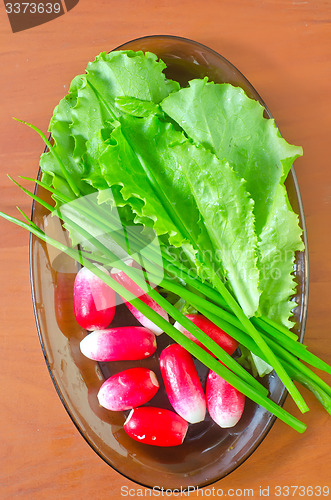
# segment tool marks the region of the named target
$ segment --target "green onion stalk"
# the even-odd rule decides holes
[[[204,283],[188,278],[191,286],[206,294],[208,298],[217,299],[216,303],[208,300],[167,278],[163,278],[160,285],[167,290],[183,298],[200,312],[230,334],[239,342],[267,362],[269,361],[264,351],[256,340],[250,338],[242,324],[234,314],[230,312],[228,307],[224,309],[219,304],[224,304],[224,300],[219,300],[219,295],[215,295],[215,290]],[[301,358],[309,362],[307,358],[320,368],[325,369],[326,364],[309,353],[306,348],[294,340],[283,327],[278,329],[271,322],[265,321],[267,333],[263,331],[269,350],[273,349],[274,356],[278,355],[278,359],[287,366],[286,375],[290,378],[288,365],[289,361],[296,366],[299,372],[325,392],[327,385],[315,374],[301,363],[289,352],[281,348],[271,337],[275,336]],[[220,360],[236,374],[265,395],[266,389],[258,382],[205,334],[183,315],[163,297],[150,288],[149,295],[177,321],[208,348]],[[86,258],[94,257],[97,262],[101,260],[104,264],[116,261],[117,265],[139,286],[146,287],[146,281],[142,282],[137,270],[121,262],[112,252],[85,230],[59,210],[54,208],[16,183],[21,189],[51,212],[55,213],[70,227],[92,242],[97,248],[103,252],[104,257],[96,256],[83,252]],[[84,203],[79,205],[79,209],[89,218],[92,224],[97,226],[104,232],[116,229],[116,225],[109,223],[105,213],[99,214],[100,210],[95,210],[95,206],[91,207]],[[74,199],[59,194],[56,190],[45,185],[42,181],[37,181],[41,186],[50,190],[57,199],[64,203],[68,203]],[[295,401],[303,412],[309,410],[297,388],[295,393],[291,392]],[[158,281],[163,270],[152,262],[152,268],[149,272],[149,278],[153,278],[152,272],[158,273],[154,278]],[[125,237],[117,234],[117,241],[122,247],[129,248],[128,242]],[[153,254],[153,248],[148,247],[149,254]],[[261,328],[261,324],[257,323],[257,328]],[[152,261],[154,255],[149,255]],[[167,253],[163,251],[163,257]]]

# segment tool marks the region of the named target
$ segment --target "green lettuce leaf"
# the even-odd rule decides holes
[[[256,311],[259,299],[258,280],[258,272],[255,252],[257,240],[254,230],[253,203],[246,190],[244,181],[240,179],[225,161],[221,161],[209,151],[193,144],[179,131],[156,116],[142,119],[127,115],[120,118],[121,125],[114,129],[111,135],[111,142],[101,156],[99,162],[101,173],[109,186],[122,185],[121,194],[137,215],[136,222],[148,219],[157,235],[167,235],[169,244],[179,247],[187,245],[196,253],[199,260],[204,263],[210,259],[215,273],[225,271],[227,280],[247,315],[252,315]],[[198,249],[203,249],[204,255],[199,254]],[[209,268],[208,278],[213,278]]]
[[[141,51],[136,52],[130,51],[114,51],[109,53],[103,52],[96,57],[95,61],[89,63],[87,67],[88,80],[98,92],[102,95],[103,99],[115,109],[114,100],[116,96],[128,96],[147,101],[151,101],[157,104],[172,92],[179,90],[180,87],[178,83],[171,80],[167,80],[163,72],[166,67],[164,62],[157,59],[156,55],[148,52],[144,53]]]
[[[173,142],[186,143],[185,137],[179,132],[173,131],[170,141],[167,132],[172,126],[155,118],[144,120],[137,119],[128,115],[121,118],[121,125],[114,130],[111,136],[112,142],[100,158],[99,163],[103,177],[109,186],[118,185],[122,186],[121,192],[123,199],[131,205],[133,210],[137,215],[135,221],[148,223],[145,219],[149,219],[149,226],[153,227],[158,235],[168,234],[170,245],[179,247],[189,240],[184,228],[182,232],[177,228],[182,226],[181,216],[183,211],[187,216],[188,223],[193,229],[193,238],[197,238],[200,230],[196,223],[199,217],[198,211],[188,185],[184,181],[183,176],[179,175],[179,166],[173,150],[168,148]],[[185,200],[184,205],[180,204],[179,199],[174,210],[172,206],[174,186],[180,198]]]
[[[225,158],[237,173],[246,180],[247,189],[254,201],[254,210],[256,230],[259,237],[259,256],[258,265],[260,272],[260,287],[262,291],[260,299],[259,312],[276,320],[287,326],[292,326],[289,317],[295,304],[289,300],[295,291],[295,283],[293,277],[293,270],[295,251],[303,249],[298,218],[291,209],[284,186],[284,182],[295,159],[302,154],[302,148],[288,144],[280,135],[274,121],[263,117],[263,108],[258,102],[247,97],[243,90],[227,84],[207,83],[207,79],[191,81],[189,87],[167,97],[161,104],[162,109],[183,128],[189,137],[214,152],[220,159]]]
[[[255,377],[260,376],[258,377],[263,377],[273,371],[273,367],[267,363],[248,349],[244,346],[240,344],[239,347],[241,354],[238,358],[236,358],[237,362],[242,366],[248,370],[252,372]]]
[[[157,114],[161,112],[162,113],[158,105],[151,101],[146,101],[132,97],[122,96],[118,96],[115,100],[116,107],[125,113],[135,116],[140,117],[147,117],[153,114]]]
[[[296,285],[293,274],[294,268],[295,252],[304,250],[304,245],[301,239],[301,230],[298,224],[298,217],[291,208],[288,199],[285,187],[279,183],[274,196],[273,204],[269,213],[267,221],[260,236],[259,249],[259,258],[260,280],[262,293],[261,294],[259,307],[261,314],[281,323],[290,328],[293,326],[293,322],[289,321],[289,317],[293,308],[296,304],[289,299],[295,292]]]
[[[282,138],[273,120],[263,118],[264,108],[256,101],[249,98],[241,88],[236,88],[229,84],[219,84],[209,83],[205,80],[192,80],[188,87],[168,96],[161,104],[162,109],[183,128],[189,137],[211,150],[221,159],[226,159],[239,176],[247,181],[247,190],[253,198],[255,204],[254,208],[256,231],[260,234],[272,205],[275,191],[280,181],[284,181],[295,159],[302,154],[302,148],[290,145]]]
[[[75,105],[71,110],[71,122],[69,132],[74,139],[75,145],[73,153],[73,157],[79,162],[86,151],[86,142],[94,137],[96,132],[104,128],[111,128],[112,126],[110,122],[114,122],[114,118],[110,113],[108,107],[102,103],[99,96],[92,87],[88,83],[87,75],[82,75],[79,81],[79,86],[77,89],[77,97]]]
[[[98,55],[94,61],[89,63],[87,67],[87,74],[81,77],[77,91],[77,101],[71,112],[72,117],[71,132],[75,139],[75,156],[80,157],[84,154],[86,142],[91,139],[98,130],[105,127],[107,123],[115,121],[122,113],[120,107],[115,105],[115,100],[123,97],[145,101],[155,105],[168,95],[170,91],[178,90],[179,86],[176,82],[166,80],[163,70],[166,66],[162,61],[158,61],[154,54],[149,53],[126,51],[114,51],[109,53],[104,52]]]
[[[72,179],[82,194],[88,194],[93,192],[92,185],[84,180],[91,167],[91,162],[88,157],[83,161],[86,150],[86,143],[91,140],[102,128],[112,129],[112,124],[122,113],[120,109],[115,106],[115,98],[119,96],[128,96],[158,103],[170,93],[179,89],[179,84],[165,78],[163,71],[166,66],[162,61],[158,60],[156,55],[149,53],[126,51],[114,51],[107,54],[103,52],[87,65],[87,74],[76,76],[70,86],[68,95],[63,98],[55,109],[48,129],[54,141],[54,148],[63,162]],[[73,193],[64,178],[59,165],[50,151],[42,155],[40,165],[46,181],[63,192],[69,196]]]
[[[88,183],[98,190],[105,190],[109,187],[101,172],[99,162],[100,157],[106,150],[109,143],[111,143],[110,135],[112,130],[109,128],[101,128],[88,140],[86,141],[85,148],[85,153],[83,156],[83,161],[85,165],[85,169],[84,181]]]
[[[76,160],[73,154],[75,146],[75,141],[71,133],[70,126],[72,122],[72,117],[71,112],[77,101],[77,87],[80,77],[78,76],[73,81],[68,95],[63,98],[55,108],[48,129],[52,136],[54,143],[53,148],[61,159],[74,183],[78,186],[79,190],[85,194],[91,192],[91,188],[85,184],[82,180],[84,172],[84,165]],[[67,182],[64,178],[59,163],[49,150],[48,152],[41,155],[40,162],[40,166],[43,173],[43,180],[50,185],[53,183],[53,186],[67,196],[72,197],[72,192]]]

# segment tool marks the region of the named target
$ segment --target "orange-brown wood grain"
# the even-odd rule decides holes
[[[77,6],[65,15],[46,24],[22,32],[12,33],[2,2],[0,6],[1,113],[0,126],[0,210],[15,215],[17,204],[29,214],[31,202],[7,179],[6,172],[16,178],[20,175],[35,176],[38,168],[38,156],[44,148],[40,138],[29,129],[12,120],[13,116],[30,121],[46,131],[54,107],[67,91],[72,78],[83,71],[87,63],[103,50],[108,51],[133,38],[153,34],[171,34],[191,38],[209,46],[230,60],[254,85],[271,110],[282,133],[288,141],[303,146],[305,156],[297,160],[295,166],[303,200],[308,230],[310,266],[310,299],[305,341],[314,353],[331,363],[331,345],[330,341],[331,221],[330,117],[331,109],[331,3],[327,0],[189,0],[150,0],[94,1],[80,0]],[[138,486],[121,476],[104,463],[88,446],[75,428],[57,396],[44,361],[34,321],[29,280],[28,235],[22,230],[0,219],[0,444],[0,499],[20,497],[30,499],[121,498],[121,486],[128,486],[138,498]],[[214,485],[215,489],[253,489],[257,498],[260,486],[270,489],[269,498],[276,498],[274,487],[295,485],[330,486],[330,417],[308,392],[303,390],[311,411],[302,417],[309,426],[302,436],[278,421],[263,443],[245,463],[229,476]],[[289,397],[284,408],[299,415]]]

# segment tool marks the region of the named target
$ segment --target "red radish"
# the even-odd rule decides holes
[[[222,428],[227,428],[235,426],[241,418],[244,409],[245,401],[245,396],[214,372],[211,369],[207,378],[206,390],[207,408],[212,419]]]
[[[74,286],[74,311],[75,317],[80,326],[89,331],[103,329],[109,326],[114,317],[115,312],[116,300],[115,292],[98,277],[85,267],[82,267],[76,275]],[[97,266],[101,269],[109,275],[108,271],[101,266]]]
[[[235,340],[220,328],[202,315],[194,314],[189,314],[185,316],[190,320],[199,328],[213,340],[225,351],[230,355],[232,355],[239,345],[237,341]],[[215,355],[209,351],[206,347],[181,325],[177,321],[174,325],[179,331],[183,333],[215,358]]]
[[[175,446],[182,444],[186,435],[188,427],[188,423],[181,417],[175,413],[167,409],[152,407],[140,407],[132,410],[124,424],[124,430],[129,436],[137,441],[147,444],[164,447]]]
[[[144,404],[153,398],[159,388],[159,384],[154,371],[141,367],[130,368],[112,376],[103,383],[98,393],[98,399],[101,406],[113,411],[121,411],[130,409]]]
[[[149,330],[143,327],[130,327],[120,327],[94,331],[87,335],[80,343],[81,352],[87,357],[94,360],[99,361],[138,360],[151,356],[157,348],[155,335]]]
[[[165,388],[170,402],[176,412],[187,421],[191,423],[196,423],[204,420],[206,412],[206,400],[193,359],[189,352],[181,346],[177,344],[171,344],[161,352],[160,363],[161,373],[165,384]]]
[[[112,277],[120,284],[124,286],[128,290],[141,300],[152,309],[169,322],[168,314],[152,299],[123,272],[117,269],[113,268],[111,272]],[[122,299],[125,303],[130,311],[137,320],[145,327],[153,331],[156,335],[160,335],[164,331],[156,325],[128,302]]]

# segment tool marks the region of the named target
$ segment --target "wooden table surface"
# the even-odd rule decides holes
[[[331,228],[331,119],[331,4],[329,0],[204,0],[149,0],[93,1],[81,0],[74,9],[55,20],[28,30],[12,33],[3,4],[0,5],[1,107],[0,134],[0,210],[14,215],[16,204],[29,213],[31,203],[8,179],[5,174],[35,176],[43,145],[37,134],[12,120],[13,116],[29,121],[46,131],[54,107],[67,91],[70,81],[101,51],[107,51],[133,38],[153,34],[173,34],[194,39],[218,51],[242,71],[263,97],[287,141],[303,146],[304,157],[296,161],[296,170],[302,195],[308,230],[310,265],[310,294],[306,341],[313,352],[331,362],[330,326]],[[0,498],[60,499],[121,498],[121,487],[131,488],[130,497],[140,497],[139,487],[110,468],[89,447],[73,425],[56,393],[46,367],[36,330],[30,293],[27,232],[0,220],[0,346],[0,444]],[[312,411],[302,417],[309,429],[301,436],[281,422],[276,422],[270,433],[258,449],[240,468],[213,486],[231,495],[231,489],[253,489],[256,498],[261,488],[270,487],[269,498],[277,498],[275,486],[330,486],[330,419],[325,411],[306,390],[302,390]],[[289,397],[284,408],[298,414]]]

